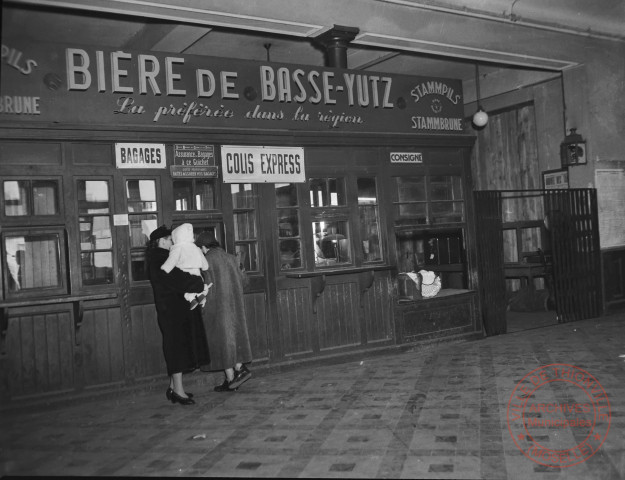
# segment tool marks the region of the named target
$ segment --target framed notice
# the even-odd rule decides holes
[[[625,216],[622,215],[625,210],[625,169],[621,168],[613,169],[595,169],[595,184],[597,191],[597,196],[600,240],[601,248],[620,247],[625,246]]]
[[[562,169],[558,169],[545,171],[542,173],[543,183],[543,189],[564,189],[569,188],[569,175],[567,167]]]
[[[174,144],[174,154],[172,163],[170,166],[171,177],[178,178],[184,177],[189,178],[216,178],[218,175],[218,169],[213,145],[197,144]]]

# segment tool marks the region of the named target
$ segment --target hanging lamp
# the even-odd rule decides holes
[[[485,126],[488,122],[488,115],[483,109],[480,102],[480,95],[479,72],[479,68],[478,63],[475,64],[476,94],[477,104],[478,110],[473,116],[472,121],[475,127],[481,128]]]

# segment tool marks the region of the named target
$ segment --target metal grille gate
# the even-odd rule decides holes
[[[544,211],[544,219],[549,228],[554,296],[557,319],[561,323],[597,317],[603,314],[601,264],[599,237],[597,197],[595,189],[561,189],[563,190],[511,191],[474,191],[476,211],[479,286],[482,309],[483,324],[486,335],[496,335],[506,332],[506,301],[502,231],[503,215],[502,203],[510,196],[529,194],[542,203],[537,211]],[[535,220],[544,220],[542,216]]]

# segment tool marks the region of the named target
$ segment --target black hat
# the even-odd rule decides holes
[[[216,239],[214,232],[210,231],[202,231],[197,237],[195,244],[199,247],[206,246],[204,247],[211,248],[220,246],[219,242]]]
[[[164,225],[161,225],[153,231],[151,232],[150,236],[150,240],[153,241],[171,235],[171,230]]]

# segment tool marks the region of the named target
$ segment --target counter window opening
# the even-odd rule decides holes
[[[441,276],[443,288],[467,289],[467,281],[464,220],[464,201],[461,177],[457,175],[418,175],[395,177],[394,205],[395,209],[395,236],[398,268],[400,272],[415,272],[423,269],[435,272]]]
[[[67,246],[65,242],[65,231],[61,228],[43,229],[37,228],[35,229],[20,229],[20,232],[3,232],[2,236],[3,270],[3,276],[6,280],[5,285],[5,294],[7,298],[37,297],[67,294],[66,273],[66,261],[65,254]]]
[[[345,179],[341,177],[335,178],[309,178],[309,190],[311,209],[311,223],[315,263],[315,267],[324,267],[345,266],[353,264],[351,240],[351,233],[349,221],[349,209],[347,202]]]
[[[66,253],[67,245],[62,202],[60,197],[61,179],[49,178],[6,178],[1,182],[0,216],[3,228],[0,244],[3,298],[20,298],[68,294]]]

